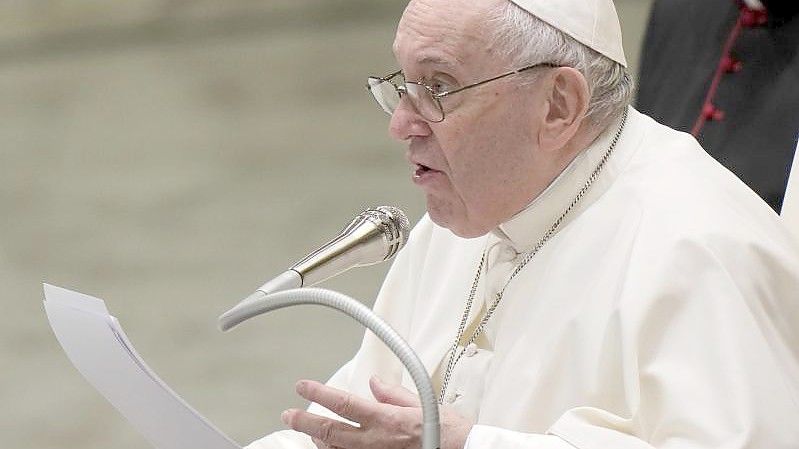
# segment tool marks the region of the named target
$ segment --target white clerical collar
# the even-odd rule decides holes
[[[621,123],[621,118],[605,130],[588,148],[581,152],[547,188],[524,209],[496,228],[491,232],[498,238],[506,241],[519,253],[531,250],[545,234],[574,199],[606,153],[619,129]],[[618,174],[618,170],[614,166],[628,158],[624,146],[625,137],[632,122],[638,120],[639,113],[630,107],[626,127],[609,160],[587,193],[559,226],[558,231],[596,200],[609,186]]]

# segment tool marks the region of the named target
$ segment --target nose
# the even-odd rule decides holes
[[[389,133],[392,138],[401,141],[405,141],[413,137],[423,137],[431,134],[431,130],[428,122],[421,117],[409,100],[407,96],[403,96],[393,113],[389,125]]]

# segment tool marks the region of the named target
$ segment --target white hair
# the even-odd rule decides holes
[[[627,68],[581,43],[509,1],[498,4],[489,13],[488,25],[490,36],[497,45],[498,52],[507,58],[512,70],[538,62],[547,62],[574,68],[583,74],[587,81],[591,97],[586,117],[594,124],[601,126],[607,126],[620,117],[632,101],[634,90],[634,82]]]

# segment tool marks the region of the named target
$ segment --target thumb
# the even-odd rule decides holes
[[[384,383],[376,376],[372,376],[369,383],[373,395],[377,401],[381,403],[404,407],[420,407],[420,402],[418,396],[414,393],[400,385],[388,385]]]

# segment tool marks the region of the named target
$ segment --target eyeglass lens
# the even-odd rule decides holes
[[[391,82],[383,80],[379,78],[371,77],[368,80],[369,89],[376,101],[386,113],[393,114],[393,112],[399,104],[400,96],[396,88]]]
[[[411,82],[405,82],[405,93],[413,106],[420,115],[431,122],[439,122],[443,120],[443,111],[438,100],[434,98],[429,89],[419,83]],[[383,80],[379,78],[370,77],[368,81],[371,92],[375,99],[384,111],[389,114],[393,114],[400,102],[400,92],[397,87],[392,82]]]

